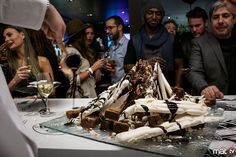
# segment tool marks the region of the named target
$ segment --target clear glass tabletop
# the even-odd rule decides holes
[[[120,143],[115,140],[114,136],[111,135],[111,133],[100,130],[98,126],[89,131],[84,129],[80,126],[73,124],[69,126],[64,125],[68,120],[66,116],[64,116],[40,124],[41,126],[56,130],[60,132],[66,133],[77,136],[105,143],[119,146],[127,148],[146,152],[153,153],[166,156],[174,156],[199,157],[204,155],[208,148],[214,136],[216,129],[218,125],[218,122],[211,123],[209,124],[205,124],[203,128],[199,129],[194,129],[185,133],[183,137],[178,139],[175,139],[165,136],[158,137],[144,140],[134,143],[126,144],[128,143]]]

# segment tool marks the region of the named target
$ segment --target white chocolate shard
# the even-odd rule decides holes
[[[167,100],[169,98],[167,96],[165,87],[164,82],[162,76],[162,72],[160,67],[158,63],[157,67],[158,77],[159,84],[161,91],[161,93],[163,100]]]
[[[120,95],[125,88],[129,86],[129,81],[127,80],[121,80],[121,81],[112,86],[109,87],[108,90],[107,90],[103,92],[96,98],[95,98],[90,102],[89,102],[88,106],[87,106],[85,111],[81,112],[77,118],[73,120],[77,125],[80,124],[82,118],[86,117],[97,111],[104,111],[101,109],[105,108],[110,105],[114,103]],[[102,115],[102,112],[101,113]]]
[[[171,98],[171,96],[173,92],[170,85],[164,76],[163,73],[161,75],[165,88],[169,98],[170,96]]]
[[[117,101],[117,99],[121,94],[124,89],[130,85],[128,84],[130,84],[128,80],[124,79],[126,80],[120,81],[117,85],[116,83],[116,87],[112,92],[112,94],[105,103],[105,105],[109,105],[113,103],[113,101],[114,103],[116,99]]]
[[[142,127],[124,132],[120,133],[116,135],[116,138],[119,142],[126,143],[134,142],[139,140],[146,139],[153,137],[159,136],[165,134],[164,130],[162,128],[158,127],[150,128],[152,127],[145,126],[143,127]],[[220,120],[219,117],[213,117],[195,116],[185,116],[175,120],[177,121],[175,122],[170,122],[172,123],[166,122],[162,123],[160,126],[164,127],[165,131],[168,132],[172,132],[185,128],[196,126],[200,124],[206,123],[209,122],[218,121]],[[180,127],[181,125],[181,129]]]
[[[135,104],[131,106],[124,110],[120,118],[120,120],[127,118],[130,118],[134,113],[141,112],[147,112],[151,113],[152,112],[163,113],[167,113],[171,114],[171,112],[167,105],[166,101],[162,100],[150,99],[145,98],[147,99],[141,99],[135,100]],[[171,101],[171,103],[175,103],[176,104],[178,108],[177,109],[176,114],[182,114],[186,113],[190,115],[202,115],[207,113],[208,111],[208,107],[204,105],[199,104],[187,101]],[[145,106],[145,110],[144,108]],[[148,112],[147,110],[148,108]]]

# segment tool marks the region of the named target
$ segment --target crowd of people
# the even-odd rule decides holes
[[[57,92],[53,92],[52,97],[67,97],[71,95],[74,76],[76,73],[75,96],[81,98],[85,97],[90,98],[96,97],[102,90],[96,90],[96,86],[101,81],[105,71],[108,78],[104,89],[108,86],[117,82],[125,75],[139,59],[143,59],[147,60],[152,64],[156,62],[160,64],[164,74],[171,85],[185,88],[194,95],[203,95],[209,98],[222,98],[226,95],[236,95],[236,72],[233,70],[236,64],[236,39],[235,28],[236,0],[227,0],[217,1],[211,6],[208,16],[204,9],[197,7],[189,11],[186,15],[188,22],[190,32],[179,34],[177,23],[173,20],[163,21],[165,14],[165,9],[156,1],[149,0],[142,8],[142,16],[144,23],[139,32],[129,40],[123,35],[124,23],[121,17],[117,16],[112,16],[105,20],[105,33],[109,36],[112,42],[109,48],[105,47],[99,38],[96,41],[95,30],[92,24],[85,23],[78,19],[72,20],[66,26],[57,9],[46,0],[9,0],[1,0],[1,6],[0,21],[3,25],[1,35],[3,39],[0,56],[1,61],[0,74],[1,83],[0,88],[5,91],[0,93],[0,119],[2,128],[7,130],[1,132],[0,137],[1,141],[8,141],[8,143],[4,142],[0,142],[1,149],[0,152],[2,156],[21,156],[30,157],[37,156],[37,148],[34,143],[27,134],[27,130],[23,126],[17,113],[17,110],[11,97],[24,97],[31,96],[34,92],[23,92],[29,81],[36,81],[38,72],[50,73],[51,79],[61,82],[61,87],[58,88]],[[65,45],[65,54],[59,60],[55,54],[52,44],[61,44],[66,30],[68,37],[68,41]],[[76,69],[75,73],[66,63],[67,56],[71,54],[75,54],[79,56],[78,62],[80,63]],[[27,19],[21,19],[27,15]],[[28,7],[30,2],[32,7]],[[14,146],[15,151],[11,151]],[[208,31],[208,25],[211,25]],[[22,12],[22,9],[27,11]]]
[[[226,9],[227,6],[232,12],[233,7],[222,1],[219,1],[213,5],[209,12],[209,16],[204,8],[196,7],[186,13],[189,28],[189,32],[178,32],[178,25],[173,19],[163,20],[165,13],[165,9],[158,1],[150,0],[145,3],[142,7],[141,14],[143,20],[143,24],[139,32],[128,39],[124,35],[124,24],[123,19],[119,16],[115,15],[108,18],[104,21],[104,32],[108,36],[111,41],[109,47],[103,46],[105,45],[97,34],[94,25],[78,19],[71,20],[66,26],[66,31],[68,36],[67,40],[64,44],[66,53],[59,60],[53,49],[53,44],[57,39],[53,41],[48,39],[47,35],[54,35],[47,32],[47,28],[43,27],[41,32],[9,25],[3,25],[2,35],[7,46],[7,56],[1,62],[8,85],[10,91],[13,97],[19,97],[30,96],[21,93],[30,81],[35,81],[37,72],[49,72],[55,81],[62,83],[50,97],[70,97],[72,96],[80,98],[94,98],[109,86],[119,81],[136,63],[140,59],[148,60],[153,66],[157,61],[160,65],[164,74],[171,86],[181,87],[187,92],[194,95],[202,95],[213,98],[222,98],[224,94],[234,94],[235,83],[231,80],[236,77],[232,68],[235,64],[234,53],[234,31],[235,15]],[[66,64],[67,55],[76,54],[80,57],[80,63],[75,73]],[[73,85],[73,80],[75,74],[76,80],[75,91]],[[214,60],[212,56],[213,54],[218,57]],[[210,46],[212,40],[215,46]],[[208,53],[212,49],[212,54]],[[222,71],[218,70],[223,67]],[[30,92],[31,95],[36,93]]]
[[[110,38],[111,42],[110,47],[104,47],[104,43],[97,39],[95,27],[90,23],[86,23],[78,19],[74,19],[67,24],[66,29],[68,36],[68,41],[65,43],[67,56],[72,53],[79,55],[81,61],[76,72],[76,97],[95,97],[109,86],[119,81],[135,64],[140,59],[144,59],[153,64],[157,62],[160,64],[164,74],[171,86],[181,87],[191,94],[196,95],[204,95],[208,97],[218,98],[222,98],[224,94],[235,94],[233,90],[235,85],[232,81],[235,75],[231,67],[234,65],[234,47],[234,31],[235,15],[230,12],[218,15],[220,18],[212,17],[218,9],[222,10],[227,7],[233,12],[232,8],[233,3],[228,4],[221,1],[213,5],[209,13],[209,19],[206,11],[200,7],[196,7],[187,12],[186,15],[190,32],[178,33],[178,25],[174,20],[170,19],[163,22],[165,14],[165,10],[161,4],[156,1],[149,1],[143,5],[142,10],[143,25],[138,33],[129,40],[124,35],[124,23],[121,17],[117,16],[112,16],[105,20],[104,27],[104,33]],[[47,28],[42,28],[46,34],[43,37],[42,32],[9,25],[4,25],[2,35],[7,45],[7,56],[1,62],[8,85],[13,97],[21,97],[26,95],[20,93],[19,89],[24,90],[23,86],[27,86],[27,83],[36,79],[36,73],[45,71],[50,73],[56,81],[62,82],[62,88],[58,88],[56,93],[51,97],[69,97],[72,91],[73,73],[71,69],[66,65],[66,55],[63,56],[59,63],[57,57],[53,51],[52,41],[48,40],[46,35],[50,34]],[[211,67],[207,64],[210,57],[203,58],[205,54],[209,54],[210,45],[203,45],[208,53],[195,54],[195,41],[204,41],[205,36],[212,36],[216,39],[214,45],[219,45],[214,49],[219,62]],[[225,76],[218,80],[211,74],[214,70],[219,71],[216,65],[223,68]],[[225,36],[221,34],[224,31],[230,35]],[[232,16],[232,21],[227,19]],[[223,76],[220,72],[219,76]],[[220,35],[217,35],[221,30]],[[228,15],[228,17],[223,16]]]

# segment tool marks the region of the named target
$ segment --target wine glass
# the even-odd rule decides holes
[[[51,112],[49,107],[48,104],[48,96],[53,92],[54,88],[52,76],[51,77],[50,73],[40,73],[38,74],[37,87],[39,94],[42,99],[43,102],[45,106],[45,110],[42,112],[40,112],[40,115],[43,117],[47,117],[55,115],[55,112]]]

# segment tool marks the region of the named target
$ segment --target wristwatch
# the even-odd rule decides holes
[[[93,71],[92,68],[88,68],[88,70],[87,71],[91,74],[89,75],[93,75]]]

